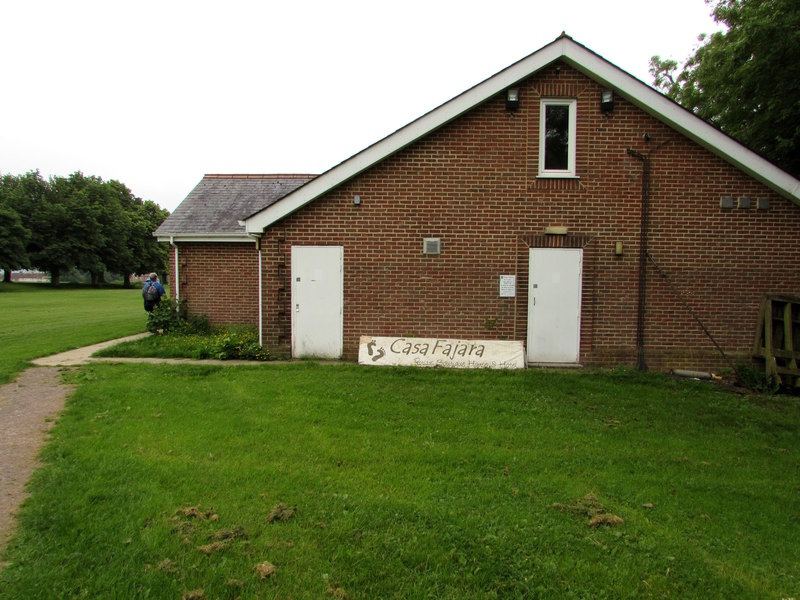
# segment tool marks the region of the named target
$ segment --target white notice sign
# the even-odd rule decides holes
[[[525,368],[526,364],[522,341],[438,339],[434,338],[382,337],[361,336],[359,350],[359,363],[364,365],[468,368],[517,369]]]
[[[515,297],[516,291],[516,275],[500,275],[500,283],[499,290],[501,298],[506,297]]]

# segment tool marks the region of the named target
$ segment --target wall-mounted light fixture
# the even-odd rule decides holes
[[[507,90],[506,99],[506,110],[511,111],[516,111],[519,107],[520,103],[520,99],[519,88],[514,87]]]
[[[624,252],[623,251],[623,242],[619,241],[615,242],[615,247],[614,252],[616,256],[622,256]]]
[[[361,199],[360,195],[354,195],[353,202],[353,204],[357,206],[361,204]]]
[[[615,101],[614,94],[613,90],[609,89],[601,91],[601,96],[600,107],[603,112],[609,112],[613,110]]]

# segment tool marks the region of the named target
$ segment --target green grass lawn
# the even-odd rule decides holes
[[[0,383],[8,382],[24,369],[31,359],[143,331],[147,322],[139,288],[106,287],[98,289],[87,287],[66,285],[56,289],[44,284],[14,283],[0,283],[0,368]]]
[[[54,429],[20,517],[22,526],[3,557],[9,563],[0,573],[2,598],[176,598],[203,589],[203,598],[800,598],[800,400],[795,397],[746,397],[706,384],[627,372],[479,372],[398,369],[300,363],[251,367],[175,367],[160,365],[91,365],[71,375],[80,386]],[[263,580],[255,568],[269,562],[276,571]],[[606,520],[622,524],[589,526],[591,518]],[[269,518],[282,503],[286,520]]]

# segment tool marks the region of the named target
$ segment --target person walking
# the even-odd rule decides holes
[[[153,272],[145,283],[142,289],[142,294],[144,301],[144,307],[147,312],[151,312],[157,304],[161,302],[161,297],[165,292],[164,287],[159,283],[157,274]]]

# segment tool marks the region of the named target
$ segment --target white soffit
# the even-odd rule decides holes
[[[259,234],[271,225],[344,182],[478,105],[556,61],[561,60],[596,81],[613,89],[630,102],[745,172],[796,204],[800,204],[800,182],[765,159],[753,152],[660,93],[564,34],[556,40],[400,129],[332,168],[263,210],[244,220],[247,234]]]

